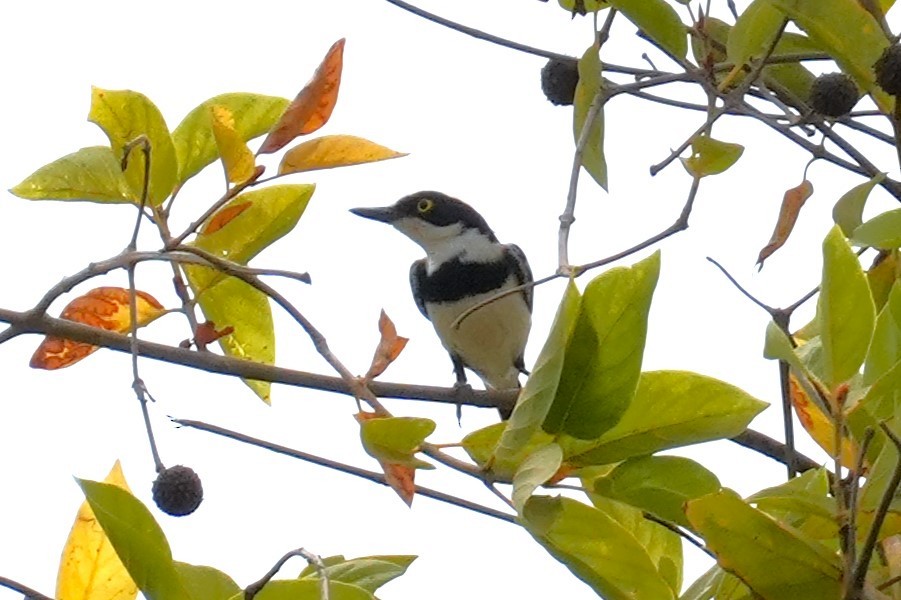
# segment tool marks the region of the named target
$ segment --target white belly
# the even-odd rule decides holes
[[[451,326],[459,315],[470,307],[496,294],[492,291],[463,301],[436,304],[429,307],[429,317],[446,349],[460,356],[467,367],[476,372],[487,386],[497,389],[518,388],[518,371],[514,366],[515,361],[523,354],[531,324],[531,315],[520,293],[514,293],[489,303],[467,316],[456,329]]]

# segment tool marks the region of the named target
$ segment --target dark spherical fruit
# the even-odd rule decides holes
[[[573,59],[564,61],[551,58],[541,71],[541,82],[542,90],[549,101],[556,105],[572,105],[576,86],[579,80],[577,60]]]
[[[812,85],[810,96],[810,104],[814,111],[829,117],[839,117],[848,113],[858,101],[859,95],[856,85],[848,76],[842,73],[831,73],[818,76]]]
[[[153,484],[152,491],[153,500],[162,511],[173,516],[183,516],[192,513],[200,504],[203,498],[203,491],[199,476],[189,467],[179,465],[161,470]]]
[[[896,43],[888,47],[874,65],[874,69],[877,81],[880,87],[886,92],[892,95],[901,95],[901,44]]]

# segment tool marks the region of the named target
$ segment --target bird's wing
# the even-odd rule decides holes
[[[532,272],[526,257],[522,250],[516,244],[507,244],[505,248],[512,263],[513,270],[518,286],[533,282],[533,277]],[[530,311],[532,310],[533,300],[533,287],[529,287],[521,291]]]
[[[429,318],[424,301],[421,293],[423,282],[426,276],[426,259],[421,259],[416,261],[411,265],[410,272],[410,283],[414,300],[419,310],[427,319]]]

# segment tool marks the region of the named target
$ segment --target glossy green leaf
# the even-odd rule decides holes
[[[233,277],[225,277],[210,287],[199,289],[198,280],[207,281],[211,276],[203,273],[204,267],[186,268],[189,283],[194,291],[199,305],[208,321],[214,322],[217,329],[232,327],[234,332],[218,339],[220,346],[226,355],[251,360],[265,364],[275,364],[275,334],[270,304],[267,296],[243,281]],[[266,403],[270,402],[270,383],[265,381],[243,380]]]
[[[602,64],[599,57],[599,49],[592,45],[583,55],[578,64],[579,79],[574,94],[573,131],[576,144],[582,139],[583,130],[595,99],[602,93]],[[604,120],[603,105],[598,110],[588,129],[581,158],[582,165],[597,183],[606,191],[608,186],[606,158],[604,152]]]
[[[836,553],[815,540],[807,539],[794,529],[779,523],[771,517],[747,504],[732,490],[723,490],[688,502],[685,512],[697,531],[701,532],[708,546],[717,556],[719,565],[738,576],[757,593],[769,600],[820,600],[824,598],[838,598],[841,590],[841,571]]]
[[[322,600],[320,582],[312,579],[297,579],[295,580],[273,580],[266,584],[254,598],[254,600]],[[329,581],[328,591],[330,600],[375,600],[374,595],[363,588],[346,583]]]
[[[682,595],[679,600],[757,600],[751,591],[736,577],[728,573],[715,564],[710,570],[696,580]]]
[[[841,229],[845,236],[850,237],[853,233],[862,223],[862,216],[865,204],[873,188],[884,179],[885,174],[880,174],[866,182],[854,187],[843,195],[835,204],[833,210],[833,220]]]
[[[842,70],[854,78],[860,88],[870,93],[882,111],[889,112],[893,105],[891,98],[877,86],[872,67],[889,43],[879,24],[870,13],[865,10],[857,0],[769,0],[773,5],[781,10],[790,18],[831,56],[836,60]]]
[[[611,517],[599,510],[568,498],[533,496],[526,503],[521,521],[528,532],[558,560],[602,597],[608,600],[665,600],[675,598],[671,588],[661,576],[646,551],[631,534]]]
[[[837,536],[836,506],[834,498],[830,496],[830,487],[828,471],[824,468],[810,470],[782,484],[762,490],[749,497],[747,501],[771,516],[816,539],[828,540]]]
[[[315,189],[315,184],[286,184],[268,187],[243,193],[237,196],[220,209],[202,226],[195,242],[196,246],[220,257],[244,265],[260,252],[293,229],[304,212]]]
[[[187,563],[175,562],[174,564],[179,576],[189,591],[191,597],[200,600],[228,600],[239,594],[243,593],[242,589],[226,574],[212,567],[192,565]]]
[[[226,93],[209,99],[195,108],[185,117],[172,134],[176,154],[178,159],[179,169],[178,183],[181,184],[217,159],[218,151],[209,116],[211,106],[224,106],[234,115],[236,132],[245,142],[268,132],[277,121],[290,102],[286,98],[247,93]]]
[[[192,596],[173,561],[168,541],[148,509],[127,491],[115,485],[79,479],[78,482],[94,514],[135,583],[149,600],[192,600]]]
[[[107,135],[114,155],[121,160],[125,146],[140,136],[146,136],[150,145],[150,170],[148,202],[153,205],[160,205],[173,190],[178,174],[178,164],[171,135],[159,109],[144,95],[130,90],[105,90],[94,87],[92,91],[92,101],[88,119],[99,126]],[[144,184],[144,154],[139,146],[130,152],[125,176],[136,198],[140,200]]]
[[[568,346],[555,398],[542,427],[547,433],[564,433],[580,439],[594,439],[613,427],[629,406],[639,379],[647,330],[647,319],[660,268],[660,254],[656,253],[630,267],[613,268],[595,278],[587,285],[581,302],[580,313]]]
[[[60,200],[89,201],[101,203],[131,203],[137,201],[121,169],[119,160],[108,147],[97,146],[84,148],[50,163],[40,168],[10,190],[12,194],[25,199],[36,200]]]
[[[673,7],[663,0],[608,0],[609,4],[618,10],[631,21],[646,35],[671,55],[683,59],[687,54],[688,48],[686,28]]]
[[[410,555],[386,555],[355,558],[347,560],[341,559],[334,562],[324,559],[326,565],[326,575],[329,581],[347,583],[364,589],[371,593],[375,593],[379,587],[404,574],[409,566],[418,557]],[[314,567],[308,565],[298,577],[304,579],[319,579],[318,573]]]
[[[741,145],[717,140],[704,135],[694,137],[691,145],[693,154],[689,157],[680,159],[689,174],[695,177],[703,177],[722,173],[732,166],[742,155],[744,149]]]
[[[642,510],[621,502],[589,492],[589,497],[594,507],[613,519],[629,533],[645,551],[661,577],[668,585],[675,597],[682,588],[682,573],[683,563],[682,538],[671,530],[647,518]]]
[[[895,249],[901,247],[901,209],[895,209],[880,214],[857,227],[852,233],[852,242],[860,246],[868,246],[883,249]]]
[[[563,456],[561,447],[554,443],[550,443],[532,452],[522,463],[514,476],[513,481],[512,502],[517,511],[521,513],[526,502],[532,495],[534,491],[550,479],[560,468]]]
[[[782,329],[771,319],[766,328],[765,341],[763,356],[768,359],[784,361],[794,368],[802,372],[806,371],[788,337]]]
[[[780,33],[785,16],[782,12],[773,6],[770,0],[753,0],[738,17],[730,32],[726,46],[728,60],[736,65],[744,65],[749,63],[752,58],[761,58],[772,46],[774,38]]]
[[[505,423],[501,422],[475,431],[464,437],[461,443],[463,448],[474,462],[482,468],[490,468],[491,475],[494,480],[504,482],[511,482],[516,472],[524,460],[537,449],[553,441],[553,437],[537,429],[526,441],[524,445],[519,445],[516,449],[508,448],[504,452],[500,452],[501,437],[506,434]]]
[[[892,288],[887,301],[878,315],[871,344],[869,348],[865,365],[863,383],[870,386],[892,368],[901,358],[901,281],[896,281]]]
[[[563,366],[566,349],[577,319],[581,302],[581,297],[574,283],[570,280],[562,298],[549,334],[520,395],[513,413],[507,423],[496,449],[497,466],[518,464],[521,458],[516,458],[521,452],[540,431],[541,424],[545,419],[556,394]]]
[[[628,409],[616,426],[596,440],[585,442],[569,439],[559,440],[569,463],[580,465],[606,464],[671,448],[713,440],[733,437],[744,430],[752,419],[768,405],[754,398],[739,388],[713,378],[691,372],[679,371],[652,371],[642,373],[635,395]]]
[[[407,417],[370,418],[360,422],[362,443],[366,452],[376,459],[392,463],[402,464],[414,468],[423,468],[430,469],[434,466],[415,457],[416,453],[424,441],[434,430],[436,426],[434,421],[425,418]]]
[[[823,350],[823,376],[826,386],[831,389],[848,380],[857,373],[867,353],[874,326],[875,308],[866,278],[857,257],[846,241],[838,226],[834,226],[823,242],[824,263],[821,290],[818,298],[817,311],[820,327]]]
[[[718,478],[711,472],[696,462],[687,458],[672,456],[645,456],[630,459],[616,466],[609,475],[597,479],[594,483],[594,492],[601,495],[630,505],[653,514],[660,518],[687,527],[691,527],[684,514],[683,505],[687,500],[715,492],[721,488]]]
[[[871,385],[863,399],[853,408],[852,415],[857,411],[864,410],[872,415],[874,425],[880,421],[885,421],[891,426],[895,427],[895,410],[901,408],[901,361],[897,361]],[[897,432],[901,435],[901,426]]]

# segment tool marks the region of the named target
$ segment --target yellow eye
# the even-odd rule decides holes
[[[426,213],[430,211],[433,207],[434,203],[431,199],[423,199],[418,202],[417,206],[417,210],[421,213]]]

